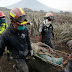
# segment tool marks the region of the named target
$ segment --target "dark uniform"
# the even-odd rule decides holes
[[[50,38],[51,40],[51,35],[53,28],[52,24],[48,25],[50,26],[48,27],[43,23],[44,24],[40,25],[39,33],[40,32],[42,36],[42,43],[44,43],[48,45],[49,46],[54,49],[53,45],[52,44]]]
[[[18,32],[13,29],[13,25],[11,23],[10,26],[2,33],[0,43],[0,58],[2,56],[6,45],[7,47],[7,48],[10,52],[11,54],[18,64],[20,64],[19,67],[20,69],[24,69],[23,70],[22,72],[29,72],[28,69],[27,64],[26,66],[25,58],[28,53],[32,48],[31,47],[29,36],[29,34],[27,28],[26,28],[22,31],[20,31]]]
[[[70,58],[66,67],[62,72],[72,72],[72,52],[71,54],[71,58]]]

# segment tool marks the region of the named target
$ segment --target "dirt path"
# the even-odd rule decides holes
[[[37,59],[32,59],[28,61],[27,60],[27,64],[29,68],[29,71],[32,72],[54,72],[52,71],[56,72],[59,72],[56,68],[49,64]],[[14,68],[13,70],[13,64],[14,66],[15,62],[11,60],[9,62],[6,58],[6,55],[4,55],[0,61],[1,63],[0,62],[1,67],[0,72],[16,72]]]

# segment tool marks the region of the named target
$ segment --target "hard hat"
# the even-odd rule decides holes
[[[10,16],[11,22],[13,22],[17,24],[22,25],[27,24],[27,16],[24,11],[20,8],[15,8],[10,11]]]
[[[3,12],[1,10],[0,12],[0,18],[5,18],[5,16]]]
[[[46,16],[45,14],[44,19],[48,19],[49,21],[53,21],[54,19],[54,17],[52,13],[46,13]]]
[[[52,16],[54,15],[51,13],[46,13],[45,17]]]

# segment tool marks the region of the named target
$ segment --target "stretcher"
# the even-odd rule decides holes
[[[68,58],[69,54],[61,51],[50,48],[49,46],[43,43],[39,42],[37,43],[32,43],[31,45],[33,49],[34,58],[35,57],[41,59],[41,60],[46,62],[54,66],[62,68],[63,67],[62,63],[63,65],[63,61],[64,63],[67,58]]]

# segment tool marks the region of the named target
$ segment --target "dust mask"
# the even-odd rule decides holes
[[[45,24],[48,28],[51,23],[51,21],[48,21],[48,19],[45,20]]]

